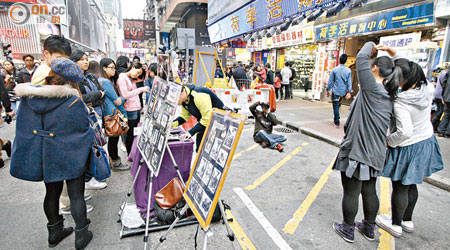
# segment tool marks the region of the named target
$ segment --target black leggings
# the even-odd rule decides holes
[[[140,116],[138,116],[138,119],[134,120],[128,120],[128,123],[129,129],[127,132],[126,140],[125,144],[127,152],[127,155],[129,155],[131,151],[133,142],[134,140],[134,128],[138,126]],[[140,112],[139,110],[138,112]]]
[[[392,224],[400,226],[402,221],[411,221],[414,208],[418,199],[418,190],[416,184],[410,185],[404,185],[399,181],[392,181],[393,191],[391,196],[392,216]]]
[[[70,199],[71,213],[76,225],[76,229],[80,229],[84,227],[87,223],[87,217],[86,204],[84,199],[85,181],[85,176],[84,174],[79,177],[75,179],[70,180],[66,180],[68,194]],[[60,218],[59,215],[59,205],[60,197],[62,192],[64,181],[59,181],[61,182],[45,183],[46,189],[46,193],[43,206],[44,207],[44,211],[50,225],[57,223]]]
[[[108,152],[109,155],[112,160],[116,160],[120,159],[118,153],[118,148],[119,136],[115,136],[117,137],[109,137],[107,146]]]
[[[376,191],[376,178],[372,178],[367,181],[361,181],[354,177],[348,178],[345,174],[345,172],[341,172],[341,180],[344,192],[342,203],[342,208],[343,212],[344,222],[350,225],[354,225],[355,218],[358,211],[359,199],[359,195],[362,194],[363,205],[364,219],[369,223],[374,224],[375,220],[379,207],[379,202],[378,197]]]

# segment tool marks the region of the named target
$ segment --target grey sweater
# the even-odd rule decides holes
[[[375,46],[374,42],[368,42],[363,47],[358,54],[356,60],[356,68],[360,86],[360,91],[351,105],[348,119],[344,127],[345,135],[341,145],[341,150],[339,154],[339,158],[344,158],[348,157],[352,160],[357,161],[380,171],[383,169],[385,160],[387,131],[393,111],[393,104],[388,93],[383,84],[377,83],[371,71],[371,66],[369,60],[372,51]]]

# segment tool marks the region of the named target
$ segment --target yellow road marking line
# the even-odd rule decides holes
[[[306,198],[302,203],[298,210],[294,213],[293,217],[289,220],[283,229],[283,231],[289,234],[293,234],[307,212],[312,203],[313,203],[323,187],[329,178],[329,175],[333,172],[332,167],[336,159],[336,157],[329,165],[327,169],[324,172],[318,181],[314,186]]]
[[[228,219],[233,219],[233,221],[227,223],[231,226],[230,227],[234,233],[235,237],[238,241],[243,250],[256,250],[256,248],[242,228],[236,219],[231,212],[232,211],[226,210],[225,214]]]
[[[390,211],[390,190],[389,179],[383,177],[379,179],[381,180],[380,184],[381,188],[380,199],[381,200],[380,205],[379,214],[391,214]],[[395,239],[387,232],[380,228],[379,231],[381,234],[379,239],[379,243],[377,249],[380,250],[388,250],[395,249]]]
[[[278,170],[295,155],[302,150],[304,146],[308,145],[308,143],[304,142],[301,146],[297,148],[293,151],[287,156],[279,162],[264,174],[254,181],[254,183],[244,188],[247,190],[252,190],[254,189],[267,179]]]
[[[259,145],[260,144],[256,143],[255,144],[245,150],[234,155],[233,160],[234,160],[241,156],[243,153],[248,152],[258,147]]]

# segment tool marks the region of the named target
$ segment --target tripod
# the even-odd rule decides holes
[[[221,214],[223,222],[223,224],[225,224],[227,232],[227,236],[231,242],[233,248],[234,250],[234,246],[233,242],[235,238],[234,234],[228,224],[228,222],[232,222],[232,219],[228,220],[226,217],[225,213],[225,209],[222,201],[218,200],[220,201],[218,203]],[[189,207],[187,203],[180,212],[173,223],[171,225],[164,235],[161,236],[159,241],[154,250],[157,250],[160,245],[165,241],[172,230],[177,223],[182,217],[185,213]],[[207,250],[207,240],[210,230],[208,227],[205,231],[205,235],[203,245],[203,250]]]

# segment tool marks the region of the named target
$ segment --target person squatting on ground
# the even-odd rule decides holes
[[[85,173],[90,160],[90,156],[93,139],[93,133],[89,124],[87,108],[81,99],[77,83],[83,79],[83,73],[77,65],[68,59],[60,58],[52,61],[50,74],[46,78],[46,86],[34,86],[27,84],[22,84],[17,87],[16,92],[22,99],[22,103],[19,108],[16,125],[16,136],[13,146],[10,172],[12,176],[23,180],[34,181],[45,181],[46,193],[44,201],[44,211],[48,221],[47,227],[49,233],[48,242],[50,247],[54,247],[73,232],[73,227],[64,228],[62,215],[59,214],[59,201],[64,181],[66,181],[71,204],[71,213],[75,222],[75,249],[83,249],[91,240],[93,235],[88,229],[90,222],[87,218],[86,205],[84,198],[85,180]]]
[[[142,64],[138,62],[131,64],[130,68],[126,71],[120,74],[117,82],[117,86],[121,96],[126,100],[124,107],[127,113],[129,130],[127,131],[125,144],[128,156],[130,154],[134,138],[134,128],[138,125],[140,118],[142,108],[140,103],[139,94],[151,90],[148,86],[138,88],[135,82],[131,79],[137,79],[142,73]]]
[[[393,109],[392,101],[395,100],[401,76],[401,69],[395,66],[392,58],[385,56],[376,58],[370,64],[369,59],[376,50],[376,45],[372,42],[367,42],[358,54],[356,60],[356,65],[360,88],[358,95],[351,105],[349,117],[344,127],[345,136],[342,141],[333,169],[341,171],[341,180],[343,188],[343,197],[342,201],[343,223],[334,223],[333,227],[337,234],[351,244],[354,240],[355,218],[358,210],[359,196],[362,195],[364,216],[364,220],[356,223],[356,228],[370,241],[374,240],[375,219],[379,208],[379,202],[376,191],[376,180],[383,170],[386,154],[386,140],[389,123],[392,115]]]
[[[346,54],[342,54],[339,59],[340,64],[331,71],[328,83],[327,90],[327,97],[331,96],[330,95],[330,90],[332,91],[331,98],[332,98],[334,118],[334,127],[340,127],[340,115],[339,111],[343,97],[347,100],[351,98],[352,86],[352,78],[351,71],[345,64],[348,58]]]
[[[116,72],[116,64],[112,59],[108,58],[102,58],[99,64],[100,66],[100,75],[99,82],[104,91],[106,96],[105,103],[103,108],[104,116],[113,115],[117,112],[120,112],[127,120],[127,113],[124,108],[123,104],[126,100],[122,97],[118,96],[118,92],[115,87],[115,84],[113,83]],[[122,164],[122,160],[118,154],[118,148],[119,136],[110,136],[108,139],[107,146],[109,157],[110,166],[114,170],[127,170],[131,167],[126,164]]]
[[[287,138],[283,135],[273,134],[273,126],[280,124],[282,123],[277,120],[276,116],[270,112],[270,104],[266,103],[257,102],[252,105],[249,108],[255,119],[255,125],[253,137],[255,142],[260,143],[264,148],[268,147],[272,149],[276,149],[280,152],[283,152],[284,149],[281,143],[285,142]]]
[[[450,70],[447,70],[445,74],[441,74],[439,78],[442,88],[442,102],[444,105],[444,115],[439,125],[438,130],[438,136],[443,137],[450,137],[450,79]]]
[[[195,135],[196,135],[196,151],[198,151],[207,125],[209,121],[211,113],[213,110],[213,108],[224,109],[224,105],[217,95],[207,88],[203,87],[197,87],[193,85],[184,85],[182,89],[178,103],[182,108],[180,116],[174,120],[172,124],[172,128],[178,127],[186,122],[193,116],[197,119],[198,123],[192,128],[184,134],[182,135],[184,140],[188,139]]]
[[[5,87],[3,77],[4,76],[0,75],[0,108],[2,105],[5,109],[6,114],[12,119],[15,115],[14,111],[11,108],[11,103],[9,99],[8,93]],[[4,167],[4,161],[2,158],[2,153],[1,151],[4,150],[6,151],[8,157],[11,157],[11,142],[8,140],[6,141],[0,138],[0,165],[0,169]],[[3,120],[0,120],[0,127],[3,123]]]
[[[387,138],[388,149],[383,174],[384,177],[391,178],[393,189],[391,197],[392,217],[385,214],[377,216],[376,221],[377,225],[382,228],[395,237],[401,237],[402,231],[411,232],[415,229],[412,220],[412,216],[418,197],[417,184],[421,184],[424,178],[443,169],[443,163],[438,142],[433,133],[433,126],[430,120],[431,107],[433,96],[433,87],[428,84],[422,68],[418,64],[402,58],[395,60],[395,64],[402,69],[403,79],[400,85],[401,91],[394,102],[394,117],[391,122],[390,129],[391,133]]]

